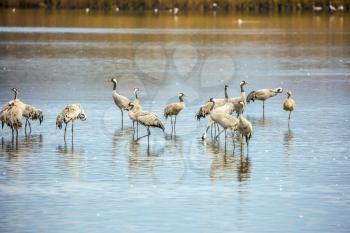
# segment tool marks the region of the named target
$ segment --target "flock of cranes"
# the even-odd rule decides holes
[[[284,90],[280,87],[273,89],[263,89],[252,91],[246,96],[244,88],[248,83],[245,81],[240,81],[240,95],[237,97],[228,97],[228,85],[224,86],[224,98],[211,98],[201,106],[196,114],[197,121],[208,116],[208,124],[202,136],[202,140],[206,140],[208,131],[210,129],[215,132],[214,140],[219,140],[219,137],[224,131],[226,144],[227,130],[238,133],[240,138],[241,146],[244,138],[248,151],[249,143],[253,133],[253,129],[252,125],[243,115],[247,104],[256,100],[263,100],[263,117],[265,109],[265,101],[270,98],[275,96]],[[134,88],[134,100],[130,100],[117,92],[117,87],[118,81],[114,78],[110,80],[113,84],[112,96],[116,106],[120,109],[122,128],[124,123],[124,111],[127,111],[130,119],[133,123],[134,135],[136,134],[135,142],[147,136],[149,145],[150,128],[159,128],[165,132],[165,128],[163,122],[155,113],[143,111],[141,103],[138,96],[139,88]],[[27,133],[27,123],[31,131],[30,121],[39,120],[40,125],[44,117],[42,111],[30,105],[26,104],[17,98],[19,91],[15,88],[11,88],[14,93],[14,98],[3,107],[0,113],[0,120],[3,128],[6,124],[12,131],[12,136],[18,136],[18,131],[22,126],[22,119],[25,118],[25,133]],[[64,140],[66,140],[67,125],[71,122],[72,140],[74,132],[74,121],[79,120],[85,121],[87,116],[83,108],[80,104],[69,104],[59,113],[56,119],[56,128],[62,129],[64,123],[65,124],[64,133]],[[171,118],[171,135],[176,134],[176,125],[177,117],[185,108],[185,104],[184,100],[185,94],[181,92],[178,96],[179,101],[174,103],[168,104],[164,109],[164,119]],[[291,113],[295,107],[295,101],[291,98],[292,93],[290,90],[286,92],[287,98],[283,104],[283,109],[289,112],[288,123],[289,124]],[[140,124],[146,128],[148,134],[138,137],[138,125]],[[233,136],[233,146],[235,147],[234,138]],[[236,117],[232,115],[236,112]]]

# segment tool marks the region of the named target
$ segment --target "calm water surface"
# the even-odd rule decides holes
[[[0,99],[2,106],[13,97],[10,88],[15,86],[20,90],[19,97],[25,102],[41,108],[45,112],[44,124],[32,123],[33,133],[27,137],[21,129],[19,139],[13,142],[9,128],[1,129],[0,168],[0,232],[278,232],[350,232],[350,166],[349,151],[350,129],[350,15],[249,16],[209,15],[128,14],[111,14],[62,11],[57,12],[18,10],[14,13],[2,10],[0,14]],[[247,92],[257,89],[282,87],[293,91],[297,106],[288,129],[288,114],[282,110],[283,94],[266,101],[264,120],[262,116],[262,103],[258,102],[248,105],[245,115],[253,123],[254,133],[250,145],[249,155],[237,145],[234,153],[231,139],[227,141],[226,148],[222,136],[219,145],[209,138],[205,144],[200,139],[207,120],[197,122],[194,116],[200,105],[212,97],[223,97],[223,86],[228,83],[230,96],[238,96],[240,80],[248,81]],[[139,87],[143,109],[162,115],[162,109],[168,103],[175,101],[179,92],[185,92],[188,96],[185,109],[178,118],[177,137],[170,138],[170,121],[166,122],[166,135],[157,129],[152,130],[149,149],[146,140],[134,143],[130,119],[126,118],[121,130],[121,116],[111,97],[113,76],[119,80],[119,92],[131,98],[133,87]],[[76,123],[74,143],[63,141],[63,131],[54,129],[57,113],[67,104],[77,102],[84,106],[89,120]],[[146,133],[142,127],[139,134]]]

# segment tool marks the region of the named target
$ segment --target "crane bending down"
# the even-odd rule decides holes
[[[227,85],[225,85],[225,98],[223,99],[213,99],[215,102],[215,108],[225,105],[228,101],[234,105],[234,111],[238,114],[239,114],[244,111],[243,110],[239,104],[240,101],[246,102],[246,96],[244,88],[244,86],[248,84],[249,83],[245,81],[241,81],[240,84],[240,95],[239,97],[229,98],[227,92]],[[199,119],[204,118],[209,114],[211,107],[213,103],[209,101],[205,103],[205,104],[201,106],[196,115],[197,120],[201,120]]]
[[[223,129],[223,130],[219,132],[217,136],[214,138],[217,140],[221,133],[224,132],[225,132],[225,144],[226,142],[226,133],[227,129],[231,129],[232,131],[236,131],[237,129],[238,123],[237,119],[230,114],[226,113],[225,111],[221,111],[213,110],[215,106],[215,102],[212,97],[209,101],[213,103],[213,104],[210,110],[210,116],[212,120],[220,125]],[[233,142],[235,148],[235,144],[233,140]]]
[[[147,134],[143,136],[137,138],[136,141],[138,141],[143,138],[146,137],[148,137],[148,146],[149,144],[149,136],[151,135],[150,128],[159,128],[163,130],[163,133],[165,129],[163,124],[158,116],[153,113],[149,112],[146,112],[139,109],[135,108],[135,105],[132,103],[128,103],[129,107],[128,110],[130,111],[134,111],[134,113],[136,117],[137,122],[138,122],[144,126],[145,126],[147,130]]]
[[[216,122],[213,120],[211,115],[215,112],[216,113],[222,112],[223,114],[227,114],[231,115],[234,110],[234,106],[231,102],[230,104],[229,102],[224,105],[220,107],[215,108],[215,100],[211,98],[212,101],[209,100],[209,102],[214,102],[212,105],[213,110],[211,110],[212,114],[211,112],[209,116],[208,117],[208,124],[206,129],[202,136],[202,140],[205,140],[207,137],[207,133],[210,128]]]
[[[241,141],[241,149],[242,147],[242,139],[244,136],[247,146],[247,153],[248,155],[249,147],[249,140],[250,140],[252,136],[253,130],[252,124],[245,118],[244,118],[242,114],[239,117],[239,123],[238,127],[241,137],[240,135]]]
[[[12,129],[12,136],[13,138],[15,132],[17,137],[18,135],[18,129],[22,127],[22,123],[21,121],[25,107],[25,105],[21,100],[17,99],[18,90],[15,88],[10,89],[14,92],[14,99],[6,104],[3,108],[0,113],[0,120],[2,124],[2,129],[5,124]]]
[[[74,121],[76,120],[80,120],[84,121],[88,118],[87,117],[84,110],[80,104],[70,104],[66,106],[65,107],[58,115],[56,119],[56,128],[57,126],[60,130],[62,127],[63,123],[65,124],[64,137],[64,141],[66,141],[66,134],[67,126],[69,122],[72,122],[72,129],[71,127],[72,135],[72,139],[73,141],[74,127]]]
[[[27,123],[29,126],[30,132],[31,134],[31,126],[30,121],[37,120],[39,120],[40,126],[44,118],[43,113],[40,109],[38,109],[33,106],[26,104],[23,114],[23,116],[26,120],[25,127],[25,133],[27,128]]]
[[[136,123],[136,134],[138,138],[138,122],[136,118],[135,111],[128,111],[128,115],[130,119],[131,119],[133,123],[133,129],[135,134],[135,121]],[[140,102],[138,96],[138,94],[139,88],[135,88],[134,91],[135,98],[133,102],[132,103],[134,104],[134,108],[138,110],[141,110],[141,107]]]

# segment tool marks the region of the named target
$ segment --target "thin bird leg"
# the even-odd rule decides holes
[[[72,142],[73,140],[73,132],[74,134],[73,130],[74,124],[73,125],[74,121],[72,119],[72,127],[71,128],[72,134],[71,138],[72,136]]]
[[[202,136],[202,140],[204,140],[207,136],[207,131],[209,130],[210,126],[208,125],[203,135]]]
[[[28,122],[29,127],[30,131],[29,133],[30,135],[32,130],[31,129],[31,125],[29,120],[27,120]]]
[[[227,136],[226,133],[226,129],[224,129],[225,135],[225,153],[226,151],[226,140]]]
[[[176,125],[176,117],[178,116],[175,116],[174,127],[174,134],[176,134],[176,127],[175,129]]]
[[[232,137],[233,143],[233,153],[234,155],[235,147],[235,141],[234,137]]]
[[[123,113],[122,109],[120,109],[122,117],[122,130],[123,128]]]
[[[240,134],[240,141],[241,149],[242,151],[243,141],[243,136],[244,135]]]
[[[27,120],[26,118],[25,127],[25,134],[27,130],[27,128],[28,118]]]
[[[139,125],[138,121],[136,122],[137,126],[137,138],[138,136],[138,123]]]
[[[247,157],[249,153],[249,141],[248,136],[245,136],[247,147]]]
[[[289,119],[290,121],[291,112],[290,110],[288,121]]]
[[[135,126],[134,128],[135,121],[132,121],[134,133],[135,133]]]
[[[216,141],[220,135],[224,130],[226,134],[226,132],[224,128],[222,131],[218,133],[218,134],[215,138]],[[226,138],[226,135],[225,136]]]
[[[150,130],[151,129],[147,128],[148,136],[148,147],[149,145],[149,137],[151,134]]]
[[[263,119],[264,117],[264,105],[265,101],[263,101]]]
[[[64,141],[66,141],[66,135],[67,123],[65,123],[64,137]]]
[[[140,137],[135,140],[136,142],[145,137],[148,137],[150,134],[149,128],[147,131],[149,132],[145,135]]]
[[[172,116],[170,116],[171,120],[171,125],[172,129],[171,130],[171,135],[173,132],[173,120]]]

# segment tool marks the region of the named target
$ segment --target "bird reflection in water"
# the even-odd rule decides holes
[[[225,150],[220,150],[220,147],[212,143],[210,153],[212,153],[212,158],[209,175],[212,182],[214,182],[217,180],[229,180],[229,179],[233,180],[235,166],[234,168],[235,158],[232,156],[227,154]]]
[[[146,156],[141,154],[143,154],[140,150],[140,144],[136,142],[135,143],[133,139],[131,140],[130,141],[130,153],[128,159],[128,174],[129,182],[133,183],[138,181],[139,179],[141,183],[143,179],[149,180],[152,178],[151,175],[153,171],[154,165],[154,161],[155,157],[146,155]]]
[[[243,182],[247,181],[250,177],[251,169],[251,163],[249,157],[241,156],[240,155],[240,159],[238,164],[237,165],[237,177],[239,182]]]
[[[251,169],[251,164],[249,158],[245,156],[240,156],[239,158],[228,153],[224,150],[219,148],[221,147],[217,144],[211,144],[209,150],[206,151],[212,155],[212,160],[210,170],[210,174],[211,181],[222,180],[229,180],[227,179],[234,180],[235,169],[237,177],[238,181],[241,182],[247,181],[250,177]]]
[[[33,153],[37,153],[41,152],[39,151],[42,147],[43,143],[43,137],[40,133],[39,135],[31,135],[23,137],[19,137],[11,138],[13,139],[7,141],[2,136],[1,145],[2,151],[9,156],[10,160],[12,158],[21,158],[28,154]]]
[[[33,154],[40,154],[42,149],[43,143],[43,138],[41,134],[39,135],[33,135],[26,137],[18,137],[14,140],[5,140],[2,136],[1,142],[0,157],[6,156],[9,161],[14,163],[12,165],[5,168],[6,172],[10,176],[16,176],[21,173],[24,166],[26,165],[27,161],[25,158]]]
[[[286,133],[285,131],[284,138],[284,144],[286,148],[287,152],[287,155],[291,155],[293,150],[293,140],[294,136],[293,131],[289,129]]]
[[[266,127],[268,128],[273,127],[277,127],[275,122],[274,119],[269,118],[253,117],[247,117],[247,119],[251,122],[253,126]]]
[[[83,167],[83,164],[85,160],[85,155],[84,157],[85,151],[82,149],[76,149],[73,142],[69,143],[64,142],[64,145],[58,145],[57,148],[57,153],[63,156],[64,165],[66,165],[64,167],[69,169],[75,177],[80,177],[81,168]]]

